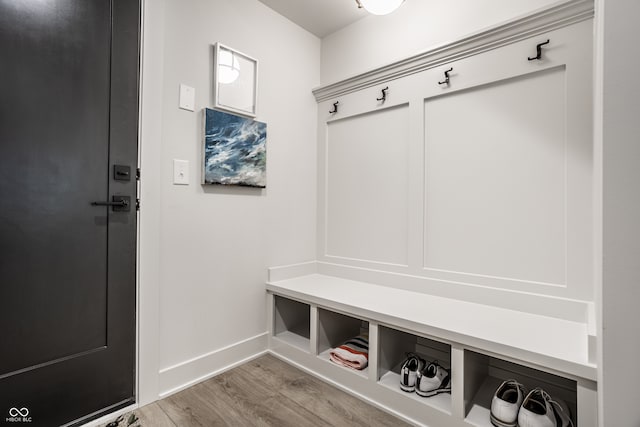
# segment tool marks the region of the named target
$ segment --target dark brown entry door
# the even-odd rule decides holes
[[[56,426],[78,424],[135,401],[135,329],[136,193],[140,4],[139,0],[0,0],[0,425]],[[129,205],[123,202],[107,205],[128,196]]]

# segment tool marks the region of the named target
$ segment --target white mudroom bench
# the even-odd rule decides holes
[[[589,358],[595,338],[590,323],[526,312],[496,305],[483,304],[317,273],[313,263],[270,269],[267,285],[268,307],[269,352],[415,425],[436,426],[490,426],[489,411],[492,395],[503,379],[516,378],[530,388],[541,387],[569,403],[576,426],[593,427],[597,425],[596,364]],[[399,389],[399,367],[408,352],[415,352],[430,360],[434,360],[451,369],[452,393],[426,398]],[[361,372],[336,365],[329,361],[329,351],[364,329],[369,333],[369,366]]]

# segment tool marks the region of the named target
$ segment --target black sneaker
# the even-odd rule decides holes
[[[416,354],[412,353],[407,353],[407,359],[403,362],[400,373],[400,388],[406,392],[415,392],[418,372],[422,370],[426,362]]]

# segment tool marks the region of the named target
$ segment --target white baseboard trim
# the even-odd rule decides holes
[[[268,344],[268,333],[266,332],[217,350],[160,370],[159,375],[159,400],[215,376],[260,356],[266,353]]]

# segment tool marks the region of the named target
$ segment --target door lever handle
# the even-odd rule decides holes
[[[130,196],[113,196],[111,201],[95,201],[91,202],[91,206],[111,206],[114,212],[126,212],[130,211]]]
[[[107,206],[120,207],[124,207],[128,206],[128,202],[124,200],[120,200],[120,201],[111,202],[105,201],[97,201],[91,202],[91,205],[96,206]]]

